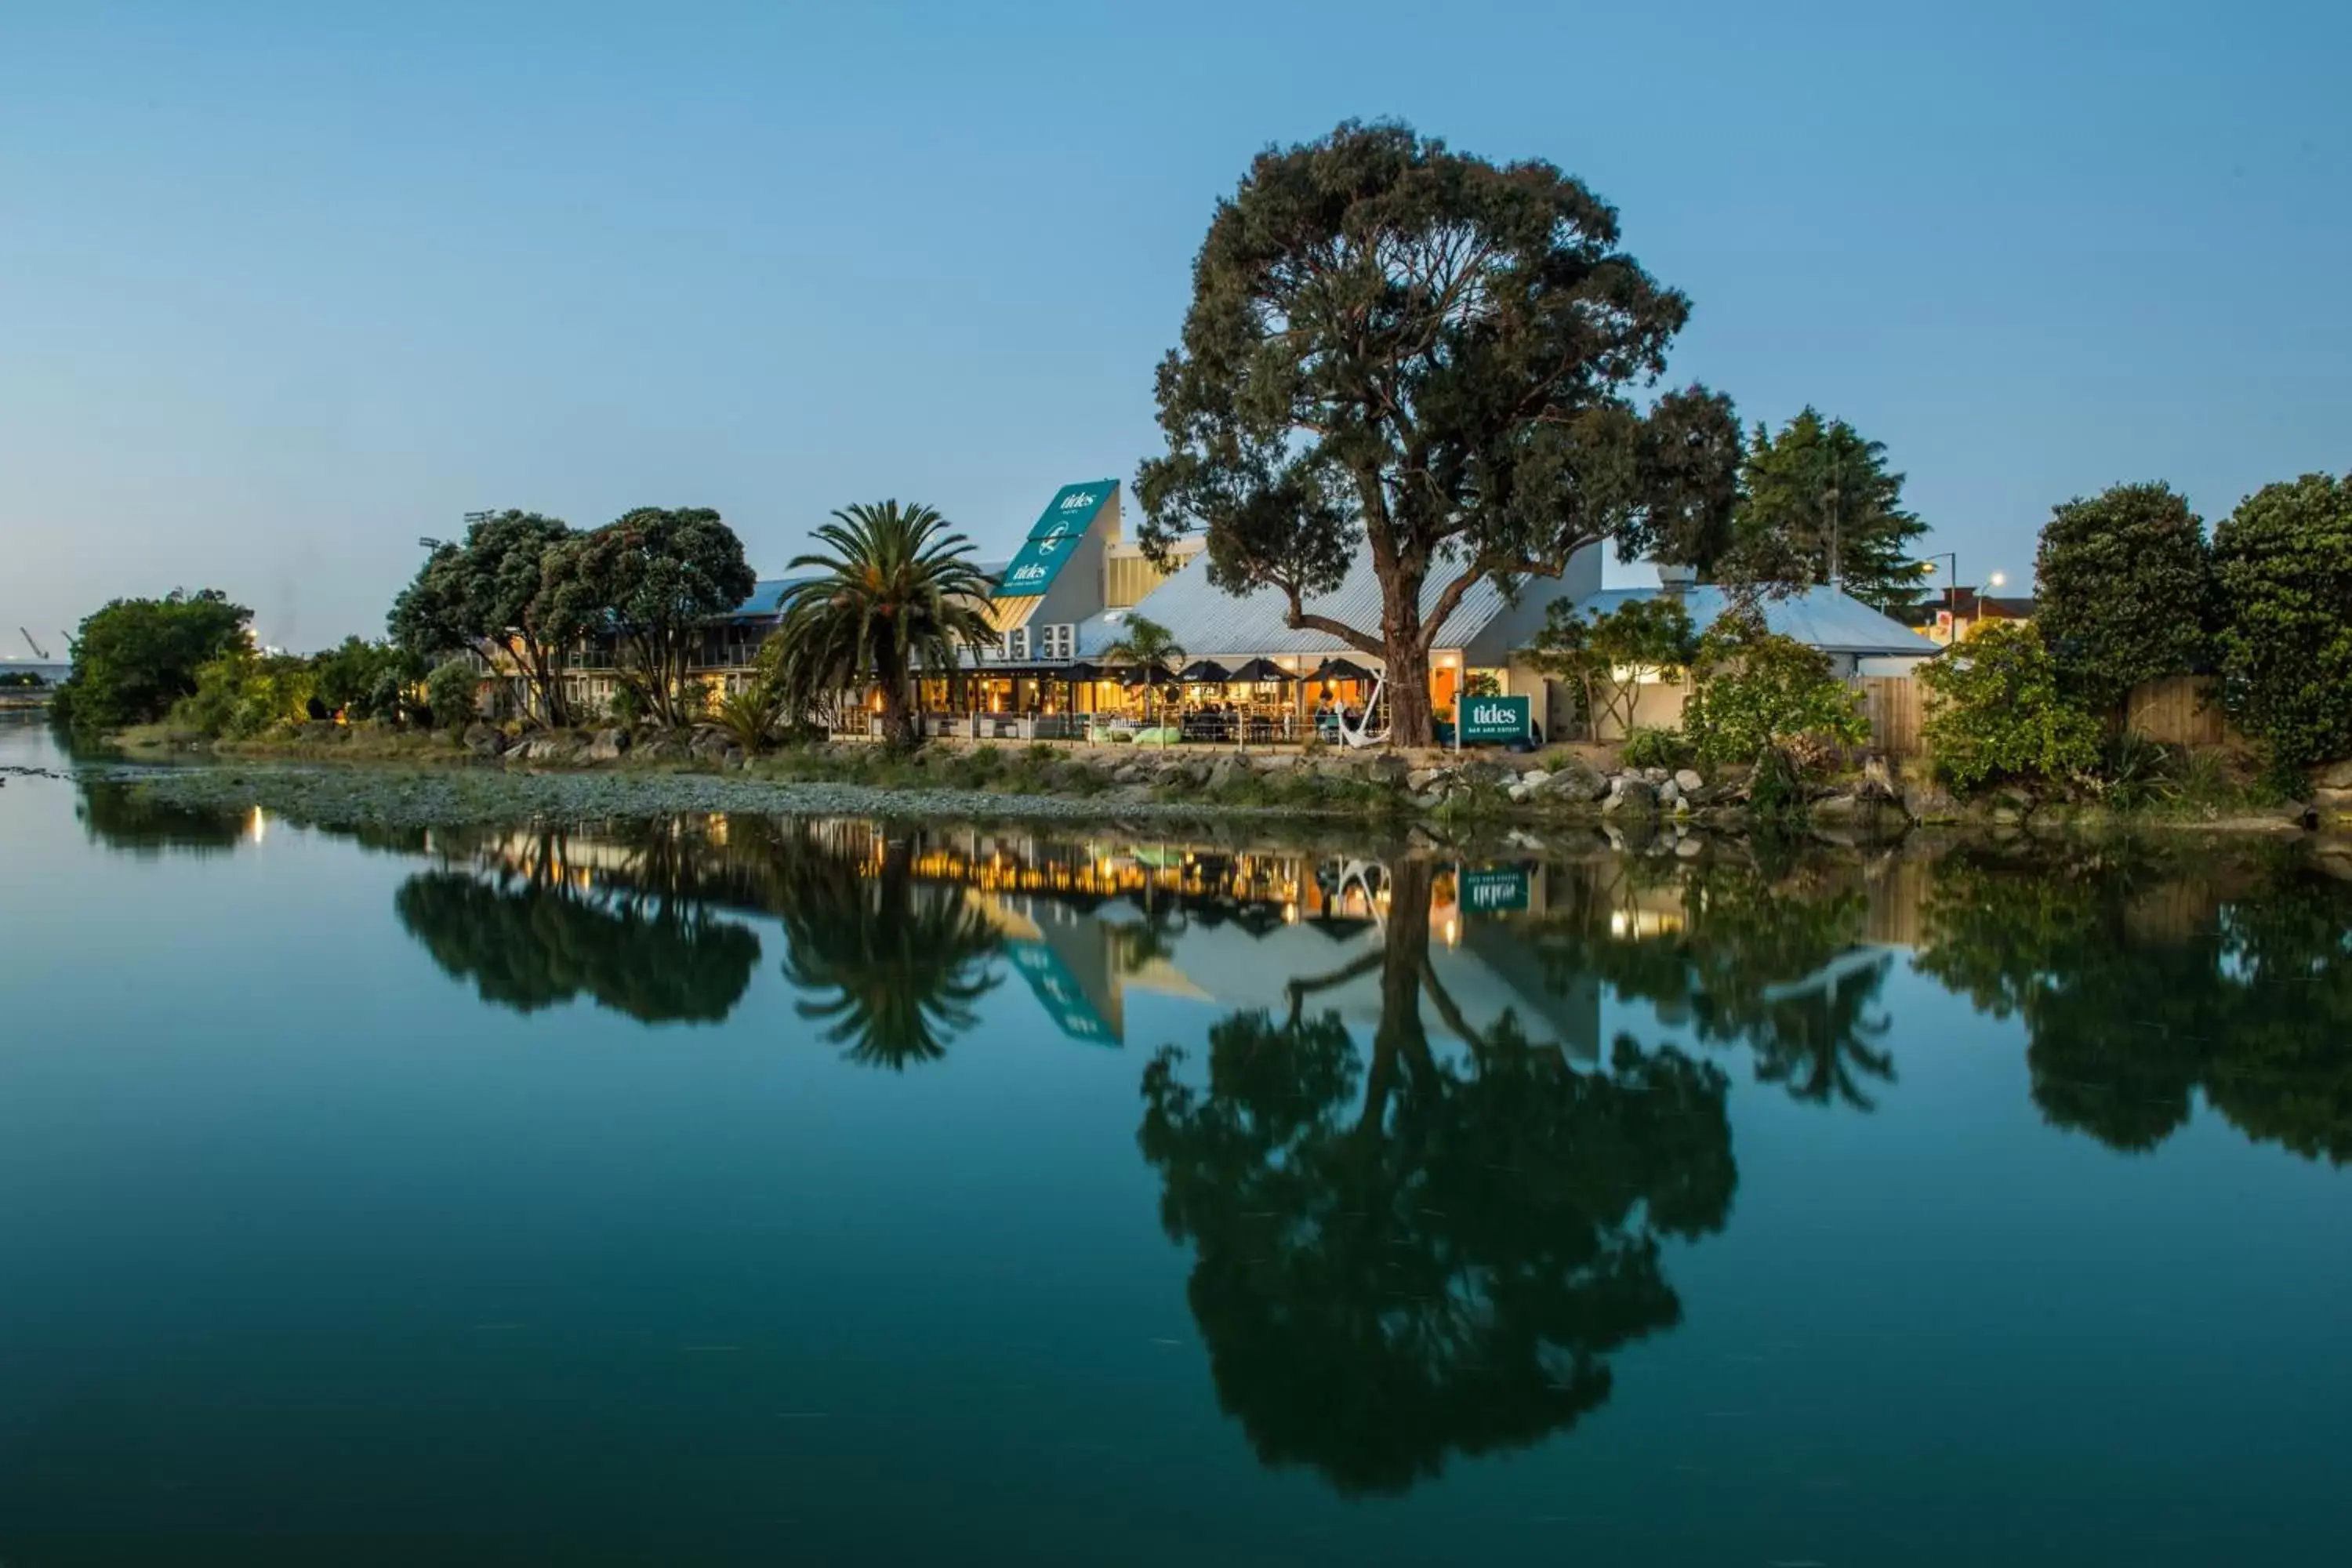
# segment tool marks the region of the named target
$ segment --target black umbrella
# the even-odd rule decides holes
[[[1298,678],[1264,657],[1254,658],[1234,669],[1228,678],[1234,682],[1293,682]]]
[[[1224,667],[1207,659],[1201,659],[1185,668],[1177,679],[1187,683],[1222,683],[1233,679]]]
[[[1090,662],[1081,660],[1066,667],[1063,673],[1066,679],[1073,681],[1092,681],[1101,679],[1106,673],[1105,668]]]
[[[1330,681],[1335,680],[1363,681],[1374,679],[1374,673],[1344,658],[1327,658],[1307,679],[1311,681]]]

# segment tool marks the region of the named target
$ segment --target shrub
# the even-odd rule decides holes
[[[772,695],[756,688],[749,690],[730,694],[720,699],[712,721],[748,757],[756,756],[775,745],[782,731],[782,712]]]
[[[1993,784],[2053,785],[2081,778],[2099,767],[2102,741],[2098,722],[2060,693],[2054,660],[2032,623],[1992,623],[1946,654],[1921,666],[1921,678],[1929,688],[1931,710],[1921,731],[1937,776],[1958,794],[1969,795]]]
[[[249,647],[250,610],[231,603],[218,591],[207,589],[191,595],[176,589],[163,599],[117,599],[84,619],[72,645],[74,668],[56,698],[55,716],[79,731],[92,733],[163,718],[176,701],[195,692],[199,668],[226,654]]]
[[[2301,768],[2352,754],[2352,480],[2309,474],[2294,482],[2269,485],[2243,502],[2215,531],[2214,556],[2220,626],[2216,640],[2223,709],[2242,731],[2260,742],[2276,782],[2287,783]]]
[[[1683,714],[1684,731],[1699,761],[1712,764],[1753,763],[1768,751],[1789,751],[1804,740],[1859,746],[1870,734],[1857,692],[1834,676],[1829,655],[1769,630],[1756,617],[1730,615],[1701,641],[1696,685]],[[1805,747],[1806,752],[1826,754],[1828,745]]]
[[[447,731],[465,727],[477,716],[476,700],[477,675],[468,660],[457,658],[441,664],[429,672],[425,680],[425,698],[434,724]]]
[[[1622,748],[1621,760],[1622,765],[1631,768],[1680,768],[1688,760],[1690,750],[1687,741],[1680,732],[1661,728],[1636,726],[1629,733]]]
[[[317,676],[310,660],[286,655],[259,656],[247,649],[236,649],[205,663],[195,671],[195,689],[172,707],[168,719],[173,726],[215,738],[245,739],[260,735],[278,725],[295,723],[305,718],[315,695]]]

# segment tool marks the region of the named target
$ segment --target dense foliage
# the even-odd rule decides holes
[[[2208,658],[2207,624],[2210,614],[2210,563],[2201,521],[2180,495],[2163,483],[2117,485],[2089,500],[2078,498],[2056,508],[2042,531],[2036,563],[2037,606],[2033,616],[2056,664],[2063,689],[2096,713],[2114,712],[2138,683],[2200,669]]]
[[[1856,689],[1835,676],[1830,656],[1768,628],[1756,617],[1731,613],[1710,628],[1695,655],[1693,689],[1684,710],[1683,730],[1702,763],[1743,764],[1760,761],[1769,753],[1795,754],[1823,748],[1863,744],[1870,734]]]
[[[437,665],[427,674],[424,683],[425,699],[433,724],[443,729],[460,729],[477,718],[478,674],[468,661],[460,657]]]
[[[789,569],[816,573],[785,591],[779,635],[785,651],[784,689],[813,698],[871,683],[880,693],[885,732],[893,742],[910,745],[916,739],[912,682],[919,671],[955,671],[962,647],[992,646],[997,636],[984,605],[992,584],[971,558],[972,543],[930,507],[889,500],[839,509],[815,534],[824,549],[794,558]]]
[[[1911,548],[1927,526],[1902,506],[1903,474],[1887,469],[1885,444],[1866,439],[1843,420],[1828,420],[1809,405],[1775,435],[1759,423],[1749,439],[1741,466],[1738,510],[1723,575],[1739,581],[1769,584],[1839,584],[1857,598],[1888,612],[1915,602],[1919,595],[1919,572]]]
[[[542,565],[544,584],[540,599],[548,625],[610,637],[617,676],[634,689],[646,717],[665,728],[677,727],[700,716],[701,704],[688,689],[688,673],[709,620],[735,609],[752,593],[757,582],[739,539],[714,510],[640,508],[592,532],[573,535],[546,552]]]
[[[1105,651],[1107,659],[1137,672],[1144,685],[1146,718],[1165,714],[1160,711],[1163,701],[1173,697],[1179,689],[1173,683],[1190,657],[1166,626],[1140,615],[1129,617],[1123,636]]]
[[[1534,637],[1528,662],[1549,678],[1573,683],[1580,694],[1589,740],[1601,740],[1611,722],[1621,738],[1631,736],[1642,676],[1673,678],[1688,666],[1696,653],[1696,640],[1688,612],[1678,596],[1663,594],[1650,599],[1629,599],[1608,613],[1594,615],[1565,600],[1556,601],[1548,608],[1546,624]]]
[[[251,611],[211,588],[191,594],[176,589],[162,599],[116,599],[83,620],[73,644],[74,669],[55,698],[54,716],[81,733],[94,734],[162,719],[175,702],[195,691],[199,668],[224,653],[250,647]]]
[[[1929,710],[1921,731],[1937,776],[1957,792],[1966,795],[2000,784],[2038,788],[2061,785],[2093,774],[2102,763],[2101,732],[2098,723],[2061,692],[2055,661],[2032,623],[1991,623],[1948,652],[1920,666],[1919,675],[1930,689]]]
[[[562,520],[510,509],[472,522],[462,542],[437,545],[414,582],[396,598],[387,621],[393,639],[419,662],[468,650],[521,676],[533,711],[545,721],[559,726],[569,721],[560,670],[562,650],[588,630],[595,606],[548,593],[546,574],[549,552],[575,536]]]
[[[2215,531],[2212,553],[2220,614],[2216,642],[2223,706],[2237,728],[2262,744],[2274,770],[2283,775],[2310,764],[2352,756],[2352,481],[2313,473],[2292,482],[2269,485],[2244,501]]]
[[[1168,450],[1139,471],[1145,548],[1161,552],[1180,533],[1205,531],[1211,582],[1235,594],[1270,586],[1286,598],[1290,626],[1325,631],[1399,672],[1421,672],[1451,613],[1478,581],[1558,575],[1579,548],[1614,537],[1634,552],[1706,553],[1731,507],[1739,434],[1727,400],[1696,387],[1639,407],[1631,394],[1656,379],[1689,306],[1620,248],[1617,214],[1576,179],[1538,160],[1498,166],[1393,123],[1345,123],[1318,142],[1261,153],[1234,195],[1220,203],[1198,258],[1181,343],[1161,363],[1156,387]],[[1381,590],[1379,625],[1359,626],[1307,608],[1307,600],[1335,589],[1358,560],[1368,560]],[[1388,688],[1396,741],[1428,745],[1434,720],[1424,683],[1400,678]]]

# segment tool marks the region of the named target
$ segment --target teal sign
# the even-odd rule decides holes
[[[1457,903],[1465,913],[1486,914],[1527,910],[1530,899],[1530,876],[1524,867],[1507,865],[1461,869],[1458,879]]]
[[[1461,716],[1459,734],[1464,743],[1507,742],[1528,739],[1530,731],[1530,697],[1524,696],[1464,698],[1456,708]]]
[[[1064,486],[1051,500],[999,582],[994,596],[1001,599],[1043,595],[1118,487],[1114,479]]]

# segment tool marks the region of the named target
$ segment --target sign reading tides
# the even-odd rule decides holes
[[[1117,489],[1117,480],[1106,479],[1063,486],[1052,500],[1002,576],[994,596],[1001,599],[1041,595],[1048,589],[1076,546]]]

